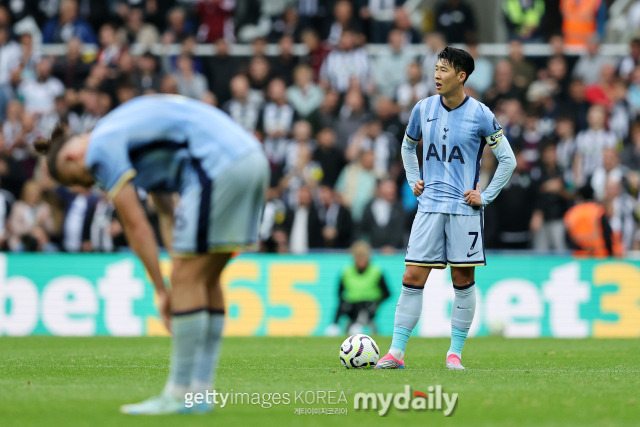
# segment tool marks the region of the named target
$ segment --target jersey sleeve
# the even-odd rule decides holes
[[[406,130],[405,135],[408,140],[414,143],[418,143],[422,137],[421,122],[420,112],[421,108],[421,103],[425,101],[421,99],[414,107],[411,114]]]
[[[497,197],[501,190],[509,180],[515,168],[516,162],[515,157],[511,148],[509,142],[505,136],[502,128],[491,111],[483,105],[480,117],[480,123],[479,130],[480,136],[484,138],[498,161],[498,166],[491,181],[485,190],[481,194],[482,205],[486,205],[490,203]]]
[[[95,179],[98,185],[109,193],[110,198],[113,198],[126,183],[135,177],[136,173],[132,166],[124,144],[111,144],[109,148],[99,141],[91,141],[87,151],[86,158],[87,167]]]
[[[483,106],[482,109],[482,113],[480,117],[479,129],[480,137],[484,138],[487,144],[492,149],[496,148],[504,136],[503,130],[492,112],[487,108]]]

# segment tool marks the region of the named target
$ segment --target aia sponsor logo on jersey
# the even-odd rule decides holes
[[[432,158],[438,161],[451,163],[452,161],[457,160],[462,164],[465,164],[465,162],[461,151],[459,147],[455,145],[451,148],[451,152],[447,153],[447,146],[443,144],[439,153],[435,144],[431,143],[428,148],[425,160],[428,161]]]

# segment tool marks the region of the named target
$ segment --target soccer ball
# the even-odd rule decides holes
[[[375,366],[379,359],[380,353],[379,348],[375,341],[370,336],[363,334],[355,334],[346,339],[342,344],[340,348],[340,360],[344,367],[348,369],[355,368],[366,368],[371,366]]]

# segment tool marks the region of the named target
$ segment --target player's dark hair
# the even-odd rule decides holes
[[[454,68],[457,74],[462,71],[466,73],[466,76],[463,85],[475,69],[474,60],[470,54],[464,50],[448,46],[441,51],[438,55],[438,59],[441,60]]]
[[[50,139],[42,138],[34,141],[34,147],[36,151],[43,155],[45,155],[49,173],[54,179],[59,181],[59,177],[56,163],[57,156],[61,149],[68,139],[64,127],[61,123],[57,123],[53,130]]]

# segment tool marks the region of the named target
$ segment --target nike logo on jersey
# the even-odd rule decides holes
[[[469,253],[468,251],[467,256],[468,258],[478,253],[480,251],[475,251],[477,252]]]
[[[437,116],[436,118],[427,119],[427,122],[431,122],[432,121],[437,120]]]

